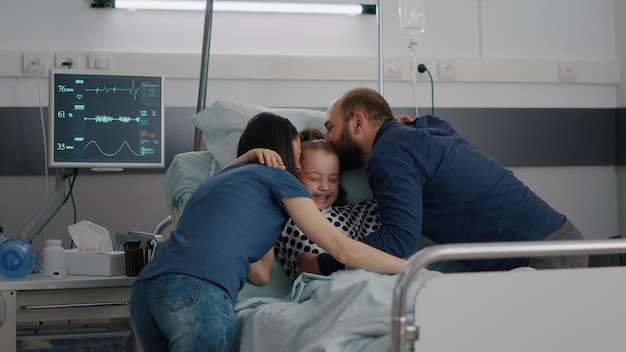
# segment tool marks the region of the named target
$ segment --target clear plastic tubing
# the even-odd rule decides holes
[[[417,65],[418,67],[416,52],[418,42],[417,37],[425,32],[425,13],[423,0],[399,0],[399,11],[400,23],[402,32],[410,38],[409,47],[411,54],[411,79],[414,84],[417,82]]]

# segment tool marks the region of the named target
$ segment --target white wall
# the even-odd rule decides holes
[[[438,82],[436,105],[452,107],[614,107],[616,103],[615,87],[619,80],[615,49],[614,0],[585,1],[581,0],[521,1],[511,0],[426,0],[427,10],[426,33],[420,37],[417,54],[437,78],[437,60],[454,60],[458,66],[458,79],[453,82]],[[376,87],[377,71],[377,32],[375,16],[323,16],[215,13],[213,19],[210,76],[216,78],[209,87],[208,101],[231,98],[270,105],[297,105],[324,106],[344,89],[360,84]],[[169,106],[195,106],[204,20],[203,13],[175,12],[134,12],[106,9],[90,9],[88,0],[29,0],[19,1],[1,0],[3,10],[0,17],[2,31],[0,76],[17,77],[0,85],[0,103],[4,105],[33,105],[33,95],[27,92],[34,87],[35,77],[25,79],[21,73],[21,52],[35,50],[46,52],[51,65],[55,52],[76,51],[82,54],[80,66],[85,67],[89,51],[111,53],[113,69],[159,72],[176,81],[168,86]],[[383,1],[384,53],[387,62],[400,61],[404,81],[389,80],[385,87],[385,94],[394,106],[406,106],[414,103],[411,87],[408,83],[408,38],[401,33],[397,13],[397,1]],[[579,84],[564,84],[558,81],[558,63],[572,62],[580,66],[577,73]],[[427,103],[429,90],[425,74],[418,90],[418,102]],[[469,85],[475,94],[467,94]]]
[[[612,108],[623,105],[626,99],[621,89],[620,63],[626,55],[617,34],[625,32],[620,20],[626,12],[620,0],[497,0],[427,0],[427,32],[421,36],[418,51],[419,60],[428,65],[436,80],[436,106],[441,107],[539,107]],[[226,99],[271,106],[324,107],[343,90],[360,85],[378,88],[376,16],[345,17],[333,16],[236,14],[215,13],[214,17],[207,102]],[[37,77],[24,77],[21,72],[21,54],[25,51],[42,52],[52,66],[55,53],[71,51],[79,56],[78,68],[87,67],[88,53],[108,54],[114,70],[163,73],[167,78],[166,105],[196,107],[204,14],[184,12],[132,12],[108,9],[91,9],[89,0],[0,0],[0,106],[38,106]],[[556,208],[569,216],[589,238],[601,238],[616,234],[626,226],[618,217],[618,184],[626,183],[615,167],[520,168],[513,171]],[[76,192],[79,220],[88,219],[109,228],[111,232],[151,229],[167,212],[160,184],[163,175],[103,175],[78,178]],[[408,38],[401,33],[397,17],[397,1],[383,1],[384,54],[387,65],[392,63],[402,70],[400,77],[386,80],[383,93],[394,107],[428,106],[430,89],[425,75],[415,87],[408,80]],[[46,198],[42,177],[0,177],[0,218],[9,237],[15,235]],[[459,72],[456,81],[438,80],[437,65],[440,59],[455,63]],[[70,209],[64,209],[50,225],[48,233],[57,236],[72,222]],[[559,63],[572,63],[577,70],[577,81],[572,83],[559,82]],[[45,80],[41,77],[42,104],[47,104]]]

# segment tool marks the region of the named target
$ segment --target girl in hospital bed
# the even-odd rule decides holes
[[[339,183],[340,171],[339,158],[336,151],[332,145],[324,140],[321,131],[314,129],[308,129],[301,132],[302,143],[300,163],[302,168],[298,173],[298,178],[311,194],[313,200],[327,220],[349,237],[358,240],[378,229],[380,223],[376,203],[373,199],[355,204],[347,204],[345,192]],[[296,278],[298,271],[296,257],[302,253],[324,253],[325,251],[316,244],[290,219],[286,224],[275,246],[275,254],[286,273],[292,280]]]
[[[270,113],[262,113],[252,117],[240,138],[237,154],[241,163],[227,168],[211,177],[197,188],[189,200],[176,228],[161,249],[137,277],[131,293],[130,308],[133,329],[143,351],[180,351],[184,350],[229,351],[233,349],[235,328],[234,305],[249,273],[262,283],[271,266],[274,245],[285,224],[290,217],[312,240],[341,262],[349,266],[384,273],[399,273],[406,262],[345,236],[322,215],[308,192],[294,175],[299,167],[300,149],[300,138],[294,126],[286,119]],[[266,148],[276,151],[284,163],[284,167],[268,167],[259,163],[276,164],[271,156],[254,148]]]

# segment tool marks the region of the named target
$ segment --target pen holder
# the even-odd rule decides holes
[[[130,277],[134,277],[138,276],[140,272],[146,264],[146,256],[144,248],[140,247],[141,243],[138,241],[134,241],[130,242],[126,242],[124,246],[125,248],[125,268],[126,276]]]

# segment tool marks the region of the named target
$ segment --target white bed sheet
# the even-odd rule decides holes
[[[391,309],[393,288],[397,279],[397,275],[384,275],[361,270],[344,270],[328,276],[302,274],[295,282],[290,296],[284,299],[268,298],[251,298],[238,302],[236,309],[237,321],[238,351],[265,351],[269,352],[286,351],[309,351],[344,352],[349,351],[378,352],[391,350]],[[433,276],[444,274],[434,271],[418,274],[414,282],[415,288],[410,291],[415,292],[417,287]]]

